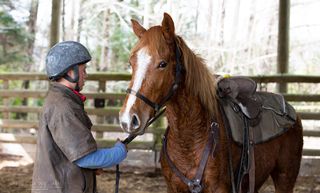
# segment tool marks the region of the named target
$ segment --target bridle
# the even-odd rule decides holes
[[[149,119],[145,127],[143,128],[146,129],[153,122],[163,114],[165,110],[164,106],[166,102],[170,100],[170,99],[175,93],[178,88],[181,81],[182,74],[183,68],[181,61],[181,52],[176,39],[175,41],[175,52],[176,68],[175,79],[169,91],[165,97],[158,103],[153,102],[138,91],[132,90],[134,89],[128,88],[126,91],[127,94],[131,94],[135,96],[144,102],[148,105],[153,109],[156,111],[155,115]],[[131,142],[136,136],[137,135],[131,134],[123,141],[127,144]]]
[[[175,52],[176,58],[175,56],[176,62],[176,69],[175,80],[166,96],[158,103],[153,102],[138,91],[136,91],[130,88],[129,87],[126,91],[127,94],[131,94],[135,96],[141,100],[154,109],[156,113],[157,113],[174,94],[178,87],[181,81],[182,72],[183,68],[180,58],[181,58],[181,54],[180,50],[176,41],[175,42]]]

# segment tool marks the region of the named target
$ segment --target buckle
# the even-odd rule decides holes
[[[203,187],[201,186],[200,181],[199,179],[194,179],[196,180],[191,180],[188,184],[189,189],[191,193],[198,193],[202,192]]]
[[[211,128],[215,127],[219,127],[219,124],[217,122],[213,121],[210,126]]]
[[[233,104],[232,108],[236,113],[240,112],[240,107],[238,105],[234,104]]]

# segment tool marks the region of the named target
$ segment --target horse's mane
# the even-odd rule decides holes
[[[185,68],[186,73],[185,82],[186,88],[189,92],[194,94],[194,96],[198,96],[203,107],[207,109],[210,115],[211,116],[215,116],[217,111],[216,89],[216,85],[214,76],[209,70],[204,62],[204,59],[197,55],[189,48],[181,37],[177,36],[177,43],[182,53],[183,57],[183,64]]]

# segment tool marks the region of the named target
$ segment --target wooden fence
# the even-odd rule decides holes
[[[38,116],[41,110],[41,102],[46,95],[48,84],[47,77],[41,73],[0,73],[0,143],[36,143],[36,136],[29,133],[30,129],[37,129],[38,125]],[[94,125],[92,129],[96,134],[97,144],[102,147],[114,145],[115,140],[108,140],[103,137],[103,133],[108,132],[122,132],[118,123],[107,123],[105,118],[112,117],[118,117],[121,101],[126,97],[124,92],[115,93],[106,91],[108,84],[113,84],[120,81],[128,81],[132,77],[128,74],[114,73],[90,73],[87,79],[94,87],[95,91],[85,91],[84,93],[88,99],[85,106],[88,113],[93,119]],[[258,76],[252,77],[258,84],[258,89],[263,90],[269,83],[303,83],[320,84],[320,76],[302,76],[280,75],[273,76]],[[129,148],[138,149],[159,150],[161,145],[161,137],[164,131],[164,117],[147,129],[147,133],[151,133],[153,140],[141,141],[135,140],[129,146]],[[283,94],[288,101],[295,102],[315,103],[320,102],[320,95],[315,94],[311,95],[305,94]],[[305,120],[320,120],[320,112],[297,112]],[[94,106],[94,100],[111,101],[117,101],[118,106],[110,106],[100,107]],[[320,137],[320,130],[304,130],[304,137]],[[33,99],[35,104],[29,105],[14,104],[14,100],[18,98],[21,100],[26,99]],[[304,155],[315,156],[320,156],[320,149],[304,149]],[[18,89],[17,85],[21,86],[23,81],[30,81],[30,85],[43,85],[36,87],[32,87],[29,89]],[[26,114],[22,119],[17,119],[17,114]],[[35,115],[30,117],[31,114]]]

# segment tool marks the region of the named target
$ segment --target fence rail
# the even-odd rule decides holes
[[[36,136],[13,134],[12,129],[20,128],[26,130],[31,128],[38,129],[38,120],[23,120],[10,118],[10,114],[17,113],[34,114],[38,115],[41,110],[41,106],[34,106],[12,105],[9,101],[15,98],[40,100],[46,97],[47,89],[39,89],[35,90],[29,89],[16,89],[10,88],[14,81],[40,81],[48,83],[46,75],[42,73],[0,73],[0,102],[2,99],[2,104],[0,104],[0,130],[8,133],[0,133],[0,142],[11,143],[36,143]],[[86,110],[89,115],[96,116],[96,119],[92,131],[96,132],[97,142],[99,146],[111,146],[115,141],[103,139],[103,132],[120,132],[121,130],[118,124],[109,124],[105,122],[105,117],[116,117],[121,107],[116,107],[108,106],[104,108],[98,108],[86,105]],[[83,92],[89,100],[101,99],[108,100],[118,100],[122,101],[125,97],[125,93],[111,93],[105,92],[108,81],[126,81],[130,80],[131,76],[125,73],[90,73],[87,80],[96,82],[97,86],[97,91],[93,92]],[[274,75],[270,76],[251,76],[259,85],[271,83],[311,83],[320,84],[320,76]],[[148,149],[157,150],[160,148],[161,136],[164,131],[163,119],[161,120],[146,131],[154,136],[152,141],[134,141],[128,148],[141,149]],[[285,99],[292,102],[320,102],[320,95],[316,94],[312,95],[305,94],[284,94]],[[320,120],[320,112],[298,112],[302,119],[307,120]],[[320,131],[316,130],[304,130],[304,137],[320,137]],[[315,156],[320,156],[320,149],[304,149],[304,155]]]

